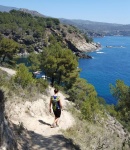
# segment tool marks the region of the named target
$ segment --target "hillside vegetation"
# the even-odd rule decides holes
[[[10,13],[2,12],[0,12],[0,22],[1,20],[0,27],[0,33],[6,37],[12,39],[20,44],[20,52],[26,51],[29,52],[37,51],[38,52],[42,51],[43,48],[48,46],[51,42],[52,37],[56,37],[54,38],[58,41],[56,42],[61,42],[63,46],[67,48],[71,48],[73,50],[81,50],[77,48],[76,43],[79,39],[83,43],[85,39],[87,43],[92,42],[92,39],[87,38],[87,36],[85,36],[76,28],[74,26],[66,25],[61,24],[58,19],[54,18],[40,17],[36,16],[32,16],[31,14],[21,11],[11,10]],[[73,49],[72,48],[73,45]]]

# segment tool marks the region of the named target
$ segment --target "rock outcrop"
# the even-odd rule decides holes
[[[69,26],[65,25],[60,25],[60,30],[57,30],[51,29],[51,32],[48,34],[52,34],[52,33],[57,36],[62,36],[63,43],[70,49],[74,52],[88,52],[96,50],[100,48],[101,48],[101,47],[100,43],[96,43],[92,42],[87,43],[85,38],[83,34],[79,33],[79,31],[77,31],[73,26],[71,30],[73,31],[69,32],[68,31]]]
[[[10,129],[9,124],[7,117],[5,117],[4,111],[5,107],[5,103],[4,105],[5,99],[4,94],[2,90],[0,90],[0,150],[17,150],[17,143],[14,135],[13,134],[12,130]]]
[[[92,59],[92,56],[86,54],[82,52],[75,52],[75,55],[80,58],[88,59]]]
[[[72,34],[70,35],[67,37],[66,36],[66,41],[68,45],[68,47],[74,51],[78,52],[76,51],[83,52],[88,52],[93,51],[101,47],[101,45],[93,42],[89,43],[87,43],[85,39],[81,34],[80,36],[75,34],[75,35]]]

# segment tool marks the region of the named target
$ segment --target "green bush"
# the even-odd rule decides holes
[[[48,86],[48,81],[41,78],[39,79],[37,79],[36,84],[37,87],[41,93],[45,91],[45,90]]]
[[[111,116],[116,117],[117,115],[117,111],[116,113],[115,106],[113,105],[107,105],[106,108],[107,111],[109,112]]]
[[[23,64],[20,64],[17,70],[17,72],[15,76],[14,77],[14,82],[17,84],[22,86],[22,88],[24,88],[28,86],[30,84],[34,83],[35,82],[35,78],[34,80],[32,76],[32,73],[29,72],[27,67]]]
[[[83,102],[81,107],[81,111],[83,115],[83,118],[89,120],[90,121],[94,121],[96,117],[100,110],[100,106],[98,102],[98,99],[93,97],[92,98],[88,98]]]

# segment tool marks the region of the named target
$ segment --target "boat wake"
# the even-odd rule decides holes
[[[103,52],[95,52],[98,53],[105,53]]]

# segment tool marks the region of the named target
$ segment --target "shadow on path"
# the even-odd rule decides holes
[[[19,132],[15,132],[16,134],[16,137],[18,142],[20,146],[20,150],[81,150],[79,146],[75,144],[74,144],[72,139],[68,139],[64,137],[65,136],[59,134],[50,136],[45,136],[35,133],[34,131],[22,130],[22,134],[17,134]],[[13,125],[13,130],[18,131],[19,128],[20,127],[14,124]]]
[[[42,120],[38,120],[40,123],[46,125],[51,126],[51,124],[47,123]]]

